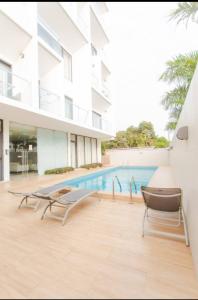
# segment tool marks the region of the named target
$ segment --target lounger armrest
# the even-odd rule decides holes
[[[30,196],[33,194],[29,192],[16,192],[8,190],[8,193],[10,193],[14,195],[23,196]]]

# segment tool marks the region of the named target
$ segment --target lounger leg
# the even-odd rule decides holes
[[[187,227],[185,215],[183,209],[184,208],[181,209],[182,215],[184,226],[184,231],[185,235],[186,245],[188,247],[190,245],[189,240],[188,232]]]
[[[27,204],[27,198],[29,197],[25,196],[24,196],[20,203],[21,204],[17,207],[20,209],[24,201],[26,201]]]
[[[65,223],[65,222],[68,216],[69,210],[70,210],[68,206],[67,208],[63,218],[62,224],[64,227]]]
[[[146,216],[148,215],[148,210],[146,207],[143,219],[143,224],[142,237],[144,237],[144,229]]]
[[[42,221],[44,217],[47,210],[51,205],[50,201],[49,203],[45,208],[42,215],[41,219]]]

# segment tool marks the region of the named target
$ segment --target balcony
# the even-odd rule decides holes
[[[112,131],[112,127],[109,121],[105,120],[102,116],[94,111],[92,111],[92,125],[93,127],[106,132],[111,133]]]
[[[59,57],[63,57],[63,49],[61,45],[59,44],[58,39],[56,36],[48,26],[46,25],[39,19],[38,22],[37,26],[38,30],[38,35],[52,50],[53,52],[54,50]]]
[[[0,33],[1,39],[0,52],[1,56],[11,63],[15,62],[19,57],[19,56],[24,50],[30,41],[31,39],[31,35],[30,35],[24,30],[15,23],[1,11],[0,12]],[[5,28],[7,33],[6,35],[5,33]]]
[[[91,40],[93,45],[98,49],[102,49],[105,45],[109,43],[109,40],[105,30],[104,30],[103,26],[93,8],[91,6],[90,10],[91,20]]]
[[[43,88],[39,88],[39,107],[40,109],[51,113],[57,116],[60,116],[61,109],[60,104],[60,97],[54,93]]]
[[[101,113],[106,111],[111,105],[110,98],[109,100],[110,94],[110,93],[109,89],[105,83],[106,82],[101,82],[101,80],[96,76],[95,72],[92,72],[92,105],[94,110],[101,112]]]
[[[75,122],[76,123],[81,124],[84,126],[90,126],[89,117],[89,111],[84,109],[77,105],[73,103],[73,101],[69,99],[66,99],[65,104],[65,116],[66,118],[71,120]]]
[[[42,20],[50,26],[57,35],[58,36],[60,41],[64,48],[72,54],[73,53],[82,47],[87,41],[86,37],[84,35],[76,24],[66,8],[67,4],[56,2],[38,2],[38,13]]]
[[[18,102],[20,102],[28,104],[28,103],[31,99],[31,87],[30,83],[26,80],[15,74],[6,70],[0,69],[0,95],[9,98]]]

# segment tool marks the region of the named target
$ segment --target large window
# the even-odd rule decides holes
[[[37,25],[38,31],[38,35],[53,49],[56,53],[62,57],[63,57],[63,49],[62,47],[56,39],[50,34],[49,30],[45,28],[43,24],[42,25],[40,21],[39,22]]]
[[[100,114],[93,111],[92,112],[92,124],[94,128],[102,129],[102,119]]]
[[[70,98],[66,96],[65,97],[65,117],[71,119],[73,119],[73,100]]]
[[[72,166],[77,167],[79,167],[85,164],[96,163],[97,161],[97,139],[78,135],[71,134],[71,161]]]
[[[69,53],[64,50],[64,76],[66,80],[72,81],[72,57]]]

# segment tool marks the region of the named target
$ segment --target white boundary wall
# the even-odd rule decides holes
[[[112,149],[107,151],[106,154],[109,164],[114,165],[127,165],[146,166],[168,166],[169,164],[169,151],[170,150],[166,149],[140,148],[131,148],[127,149]]]
[[[173,139],[172,146],[173,148],[170,152],[170,166],[172,167],[174,176],[177,181],[177,184],[182,188],[183,192],[183,203],[187,220],[190,238],[190,241],[192,253],[197,272],[198,274],[198,157],[197,159],[198,153],[198,66],[193,77],[186,100],[177,125],[176,132],[180,127],[184,126],[188,126],[189,134],[188,140],[178,140],[175,135]]]

